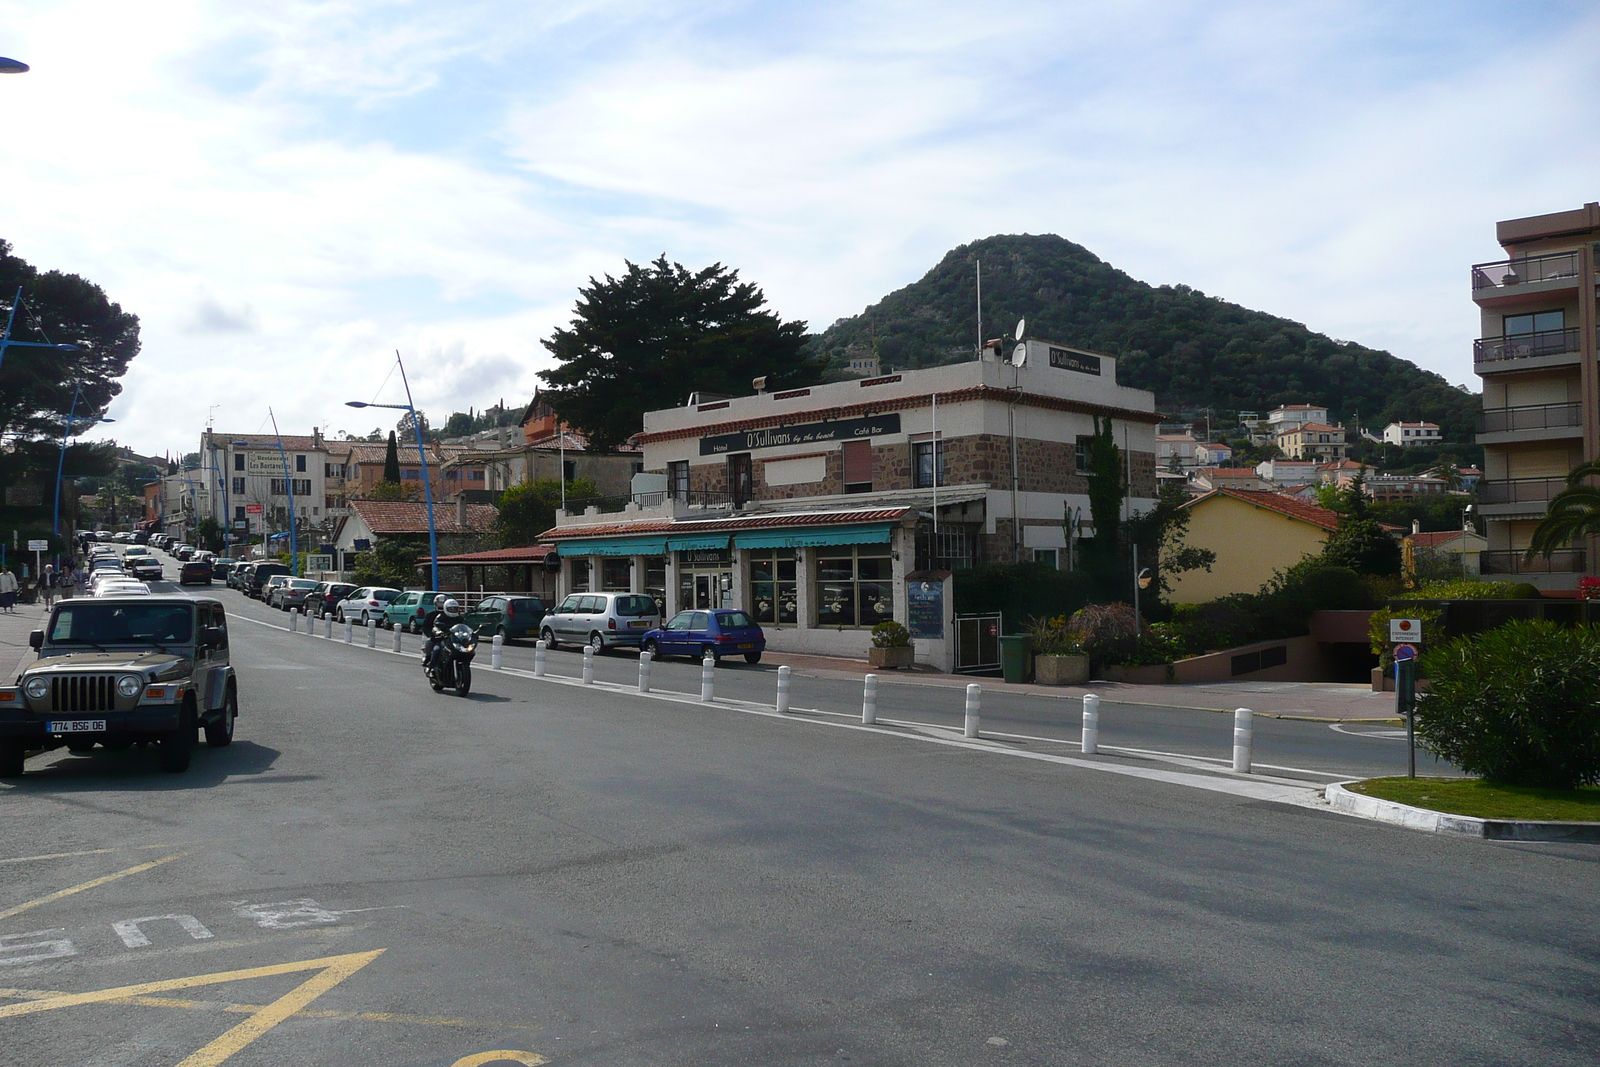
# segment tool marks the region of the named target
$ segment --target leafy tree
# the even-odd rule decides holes
[[[560,365],[539,375],[551,387],[543,395],[565,420],[584,431],[595,449],[612,449],[641,430],[644,412],[681,403],[691,389],[743,395],[754,377],[765,376],[771,388],[804,386],[821,381],[822,365],[804,356],[805,322],[788,321],[765,309],[766,298],[753,283],[739,283],[737,272],[718,264],[693,272],[661,256],[646,267],[628,261],[622,277],[591,278],[580,294],[570,329],[557,329],[543,344]]]
[[[428,552],[427,539],[395,538],[386,537],[378,540],[371,551],[359,554],[352,569],[354,582],[363,585],[374,585],[399,588],[416,583],[418,572],[417,558]]]
[[[1155,577],[1153,587],[1163,593],[1171,593],[1169,577],[1197,569],[1210,570],[1216,559],[1215,551],[1187,545],[1184,540],[1192,513],[1183,506],[1191,498],[1182,486],[1166,482],[1159,488],[1156,506],[1152,510],[1133,517],[1127,524],[1128,541],[1141,549],[1141,562],[1148,561]]]
[[[422,492],[414,485],[408,485],[397,480],[389,480],[385,479],[379,481],[368,495],[368,499],[375,501],[415,501],[423,498]]]
[[[397,437],[395,431],[389,431],[382,480],[399,484],[401,480],[401,472],[398,455]]]
[[[220,523],[213,516],[205,516],[196,525],[195,534],[199,547],[220,553],[223,549],[223,530]]]
[[[86,421],[102,414],[121,388],[117,381],[139,350],[139,319],[108,299],[98,286],[80,277],[55,271],[41,272],[12,253],[11,244],[0,239],[0,314],[9,313],[19,285],[23,290],[23,305],[15,310],[12,338],[19,341],[77,345],[77,351],[20,347],[8,349],[0,369],[0,433],[6,437],[42,435],[59,437],[73,401],[75,389],[80,389],[74,418]]]
[[[1088,457],[1090,468],[1087,493],[1090,503],[1091,520],[1095,530],[1092,541],[1097,551],[1104,556],[1110,556],[1119,539],[1122,503],[1126,489],[1121,451],[1114,441],[1112,420],[1108,416],[1103,422],[1096,418],[1096,432],[1088,446]]]
[[[508,488],[501,496],[497,505],[499,512],[496,522],[496,535],[502,547],[518,547],[534,545],[539,535],[553,528],[562,497],[562,483],[556,479],[541,479]],[[589,479],[577,479],[567,483],[566,495],[570,499],[581,499],[598,495],[597,485]]]
[[[1545,516],[1534,529],[1526,556],[1529,561],[1541,555],[1548,559],[1557,549],[1569,546],[1575,540],[1600,534],[1600,488],[1588,480],[1600,476],[1600,461],[1589,461],[1573,469],[1567,477],[1567,487],[1549,501]]]
[[[416,425],[420,424],[421,429],[424,440],[430,439],[434,436],[425,413],[417,411],[414,419],[412,412],[408,411],[399,420],[396,427],[397,431],[405,436],[408,441],[415,441],[417,434]]]
[[[1365,491],[1365,468],[1359,470],[1349,486],[1340,491],[1338,510],[1342,513],[1337,527],[1324,544],[1323,558],[1331,564],[1346,567],[1362,575],[1397,575],[1401,572],[1402,554],[1400,545],[1371,514],[1369,501]]]

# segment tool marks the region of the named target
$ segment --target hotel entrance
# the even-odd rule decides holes
[[[731,555],[727,549],[696,549],[678,551],[678,610],[705,610],[734,606],[734,579]]]

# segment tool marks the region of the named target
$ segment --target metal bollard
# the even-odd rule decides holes
[[[582,684],[587,685],[593,684],[593,676],[595,653],[594,647],[585,644],[583,651]]]
[[[324,624],[324,639],[331,640],[333,636],[333,619],[331,615],[325,614],[322,617]]]
[[[353,643],[353,620],[346,618],[344,622],[344,642],[348,644]]]
[[[534,676],[539,679],[546,675],[546,666],[547,646],[545,640],[541,639],[535,642]]]
[[[650,670],[653,657],[647,649],[640,652],[639,663],[638,688],[639,693],[650,693]]]
[[[777,687],[776,710],[778,714],[785,714],[789,713],[790,695],[790,684],[791,668],[787,665],[780,665],[777,671]]]
[[[1253,730],[1253,712],[1247,708],[1238,708],[1235,712],[1233,736],[1233,770],[1238,773],[1250,773],[1252,760]]]
[[[708,703],[714,701],[714,680],[715,658],[709,650],[705,655],[702,662],[701,693],[700,701]]]
[[[496,633],[492,639],[491,662],[491,669],[500,670],[502,666],[502,652],[504,640],[502,634]]]
[[[964,736],[970,738],[979,737],[981,702],[981,684],[971,683],[966,686],[966,697],[964,727]]]
[[[878,676],[870,673],[865,675],[864,682],[862,712],[862,724],[867,725],[872,725],[876,723],[877,705],[877,692]]]
[[[1096,694],[1086,694],[1083,699],[1081,751],[1084,755],[1097,754],[1098,747],[1099,706],[1100,698]]]
[[[299,615],[298,611],[290,611],[290,624],[289,631],[292,633],[298,632]]]

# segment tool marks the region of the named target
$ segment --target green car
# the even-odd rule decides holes
[[[403,592],[384,607],[383,626],[392,630],[397,628],[420,633],[417,617],[421,609],[426,605],[431,605],[433,598],[439,595],[438,591],[413,591]]]
[[[496,594],[485,597],[464,619],[478,636],[491,638],[497,633],[507,640],[522,638],[537,638],[547,609],[536,595]]]

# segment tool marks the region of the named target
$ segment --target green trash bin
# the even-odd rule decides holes
[[[999,636],[1003,677],[1006,683],[1024,683],[1032,680],[1033,672],[1033,661],[1030,638],[1025,633]]]

